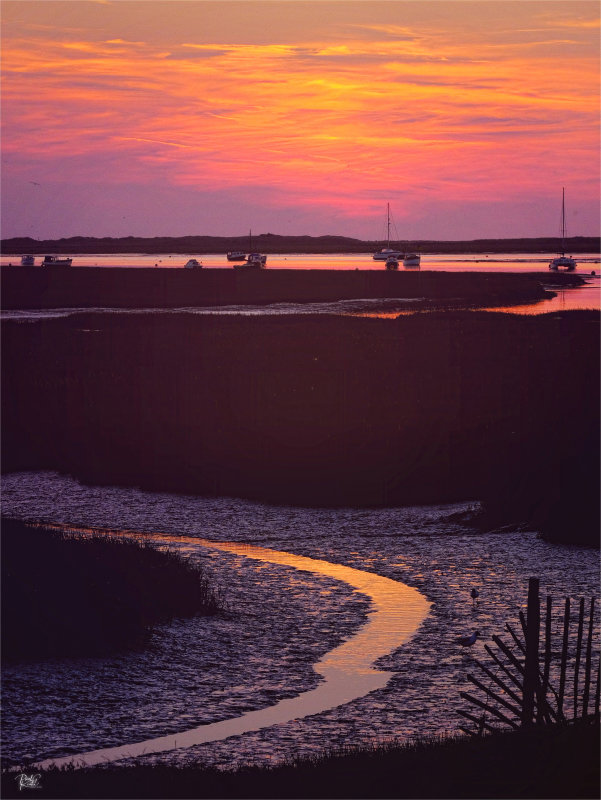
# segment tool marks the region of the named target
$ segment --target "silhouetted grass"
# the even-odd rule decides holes
[[[396,742],[364,748],[350,748],[269,768],[248,767],[228,772],[193,766],[182,768],[159,766],[108,767],[80,770],[51,770],[41,773],[37,797],[64,798],[438,798],[599,798],[599,725],[582,725],[567,727],[551,726],[475,739],[462,737],[436,738],[403,744]],[[4,797],[17,797],[18,791],[15,774],[4,773],[3,778]]]
[[[311,506],[388,506],[484,500],[491,526],[522,522],[565,542],[599,541],[599,313],[577,311],[532,317],[467,311],[423,314],[393,320],[323,316],[243,318],[172,315],[85,314],[31,324],[3,323],[3,470],[59,470],[96,485],[129,485],[156,491],[242,497],[266,502]],[[453,291],[457,284],[439,279],[437,286]]]
[[[143,642],[152,625],[177,617],[214,614],[219,610],[219,597],[202,573],[173,552],[158,549],[147,542],[101,536],[74,536],[46,529],[31,527],[19,521],[4,519],[2,525],[2,661],[29,660],[51,657],[98,655]]]

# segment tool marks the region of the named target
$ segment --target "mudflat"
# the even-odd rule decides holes
[[[546,296],[542,284],[550,280],[550,274],[537,272],[523,274],[474,272],[464,273],[431,271],[395,272],[380,270],[299,270],[197,269],[60,267],[44,268],[13,267],[3,266],[0,271],[3,308],[8,310],[75,307],[80,308],[106,307],[115,308],[169,308],[288,302],[326,302],[355,299],[413,299],[421,305],[505,305],[535,302]],[[562,273],[552,275],[553,283],[559,285],[578,285],[584,282],[579,276]]]

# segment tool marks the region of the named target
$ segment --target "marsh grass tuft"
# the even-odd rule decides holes
[[[3,518],[2,525],[2,656],[4,662],[68,656],[94,656],[145,643],[152,626],[174,618],[216,614],[223,609],[223,599],[202,571],[168,549],[155,547],[149,542],[111,536],[67,534]]]

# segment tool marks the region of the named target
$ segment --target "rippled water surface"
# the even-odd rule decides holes
[[[207,547],[200,540],[246,543],[352,567],[401,582],[418,589],[433,606],[412,640],[376,661],[376,668],[392,673],[385,687],[320,713],[217,741],[146,757],[171,763],[194,760],[226,767],[239,762],[268,762],[341,744],[457,729],[456,709],[466,707],[459,697],[475,657],[486,661],[484,646],[524,609],[529,575],[541,577],[541,592],[559,598],[599,595],[598,552],[545,543],[533,532],[477,533],[449,518],[467,505],[372,510],[275,507],[228,498],[214,499],[147,493],[129,489],[86,487],[50,472],[7,475],[3,483],[3,512],[12,517],[72,525],[100,527],[163,535],[186,557],[200,562],[226,593],[231,612],[216,618],[183,620],[156,629],[148,649],[100,659],[71,659],[7,668],[4,675],[4,758],[11,763],[63,756],[148,739],[239,716],[318,687],[321,678],[312,668],[326,653],[357,633],[374,607],[368,597],[342,580]],[[457,644],[456,637],[479,629],[482,637],[469,651]],[[482,592],[479,605],[474,609],[468,593],[474,585]]]

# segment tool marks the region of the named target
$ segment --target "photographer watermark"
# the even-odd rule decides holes
[[[19,790],[28,789],[41,789],[41,776],[39,773],[25,774],[27,773],[22,773],[15,777],[18,782]]]

